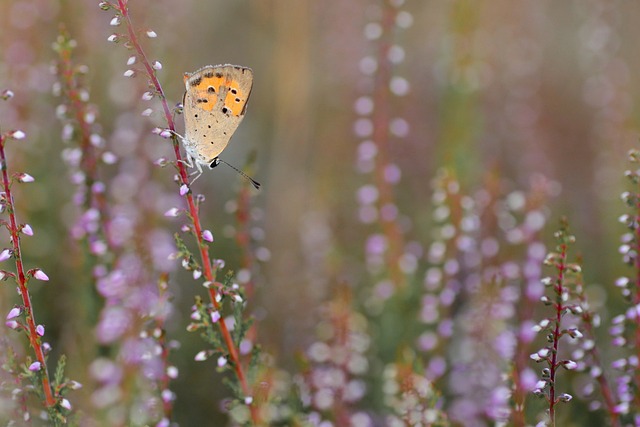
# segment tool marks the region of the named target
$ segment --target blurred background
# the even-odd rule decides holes
[[[616,219],[625,209],[620,201],[627,150],[638,145],[636,95],[640,80],[632,78],[640,60],[637,53],[639,2],[598,0],[578,1],[494,2],[409,0],[392,2],[397,10],[390,25],[380,24],[388,2],[373,0],[330,1],[242,0],[195,1],[137,0],[128,2],[134,25],[142,32],[152,28],[159,37],[142,40],[148,57],[163,63],[158,75],[171,106],[181,102],[184,87],[181,75],[209,64],[231,63],[253,68],[255,79],[247,115],[221,158],[241,168],[253,152],[256,159],[250,173],[263,187],[252,195],[250,227],[256,261],[251,311],[259,320],[259,340],[283,368],[294,369],[296,353],[312,342],[320,304],[342,286],[354,288],[369,286],[363,246],[373,226],[362,218],[356,192],[375,175],[359,165],[373,124],[365,119],[381,66],[389,82],[384,106],[389,127],[385,154],[398,177],[391,188],[409,240],[429,245],[432,181],[440,167],[451,168],[466,191],[476,191],[490,171],[506,190],[528,189],[542,174],[555,183],[547,209],[553,225],[544,232],[549,240],[559,216],[568,216],[585,264],[585,274],[602,306],[620,298],[612,289],[613,280],[623,267],[616,252],[621,228]],[[111,33],[125,30],[109,26],[113,13],[101,11],[95,1],[20,0],[0,2],[0,89],[9,88],[16,92],[13,102],[0,104],[0,129],[24,129],[28,139],[9,146],[10,169],[29,172],[37,181],[16,191],[19,218],[33,225],[35,236],[22,242],[28,265],[43,267],[52,281],[33,288],[37,310],[56,351],[68,354],[70,376],[83,382],[89,361],[73,362],[81,328],[69,326],[86,304],[78,298],[93,280],[79,273],[81,260],[69,231],[77,216],[73,202],[74,187],[62,159],[62,126],[55,113],[60,99],[53,96],[55,53],[52,47],[62,24],[77,43],[73,61],[89,66],[85,81],[107,147],[119,161],[103,170],[105,181],[112,181],[109,198],[142,202],[150,212],[150,239],[158,249],[157,268],[168,272],[175,306],[166,328],[182,345],[175,358],[181,374],[175,384],[177,421],[187,426],[218,413],[217,401],[227,394],[212,366],[192,363],[193,355],[203,347],[199,337],[184,332],[193,298],[203,290],[173,262],[159,261],[172,251],[172,235],[182,223],[162,217],[165,211],[182,203],[170,170],[150,166],[160,156],[172,157],[171,144],[150,132],[154,126],[165,126],[157,101],[143,102],[140,95],[147,89],[145,77],[125,78],[127,50],[106,40]],[[242,179],[225,166],[204,173],[193,188],[207,197],[202,209],[202,224],[214,232],[211,256],[224,259],[228,268],[237,269],[242,259],[233,234],[233,209]],[[11,289],[3,291],[3,311],[18,302]],[[388,65],[379,64],[379,50],[387,48]],[[149,118],[140,115],[148,106],[155,109]],[[178,132],[183,132],[182,119],[177,116]]]

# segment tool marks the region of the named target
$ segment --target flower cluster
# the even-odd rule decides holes
[[[20,362],[11,348],[3,356],[3,369],[11,375],[13,383],[1,383],[1,389],[6,390],[11,386],[11,397],[17,403],[13,406],[16,417],[30,423],[32,414],[40,413],[43,408],[46,412],[46,419],[52,425],[66,425],[72,410],[71,402],[65,397],[69,391],[80,388],[80,384],[74,381],[69,381],[64,377],[65,357],[60,357],[54,378],[50,376],[47,364],[48,355],[52,349],[48,342],[44,342],[45,326],[37,323],[35,306],[32,301],[30,286],[31,278],[45,282],[49,281],[47,274],[39,268],[26,269],[21,247],[22,236],[30,237],[34,235],[34,231],[30,225],[18,222],[13,195],[13,183],[31,183],[35,179],[28,174],[21,172],[10,174],[5,147],[9,141],[25,139],[26,134],[18,129],[0,133],[0,165],[2,184],[2,191],[0,195],[0,211],[4,216],[0,223],[8,232],[10,247],[0,251],[0,262],[8,262],[12,257],[15,262],[15,271],[0,270],[2,280],[12,279],[17,285],[16,290],[22,304],[16,304],[5,317],[5,324],[8,328],[26,334],[32,354]],[[42,405],[41,409],[28,406],[29,395],[35,395]],[[2,94],[2,99],[7,100],[13,96],[11,91],[5,90]]]
[[[127,160],[116,164],[118,156],[107,149],[107,141],[98,133],[97,108],[89,103],[90,93],[84,86],[83,78],[90,72],[86,66],[75,66],[72,52],[77,43],[63,30],[54,46],[59,58],[55,71],[59,79],[54,86],[54,92],[63,99],[56,111],[63,124],[62,140],[69,145],[63,151],[63,158],[69,167],[71,181],[78,188],[73,200],[78,211],[76,223],[71,226],[71,235],[86,247],[79,252],[91,254],[88,260],[97,293],[105,301],[95,331],[98,343],[116,348],[116,358],[99,357],[92,363],[90,371],[99,386],[92,397],[94,405],[105,412],[105,417],[112,423],[122,423],[123,408],[140,408],[140,413],[148,417],[138,421],[149,422],[165,418],[170,414],[173,395],[168,388],[168,380],[177,376],[176,368],[167,362],[169,344],[164,340],[163,323],[172,311],[164,275],[174,267],[166,259],[174,249],[171,236],[167,231],[147,226],[149,218],[160,217],[145,200],[145,195],[162,196],[152,182],[136,187],[130,184],[141,179],[145,166],[137,165],[135,172]],[[120,167],[116,174],[109,177],[103,166]],[[134,383],[141,392],[137,394],[127,391]],[[121,145],[115,144],[115,151],[122,150]],[[136,138],[130,132],[127,138]],[[133,191],[124,188],[138,188]]]
[[[360,69],[371,91],[355,100],[354,109],[357,115],[353,128],[356,136],[360,139],[356,168],[361,174],[372,175],[370,182],[357,189],[357,200],[359,204],[359,218],[362,223],[379,225],[380,232],[372,233],[366,241],[365,250],[368,269],[377,281],[374,297],[384,300],[397,288],[405,284],[405,275],[414,273],[422,249],[415,244],[405,246],[400,214],[394,195],[394,188],[401,180],[401,169],[392,159],[390,146],[392,142],[406,138],[409,133],[409,123],[405,118],[393,116],[387,105],[396,103],[390,101],[390,97],[403,97],[409,93],[409,82],[397,72],[396,68],[404,61],[405,54],[402,46],[394,42],[393,36],[412,25],[412,17],[410,13],[402,9],[403,0],[384,1],[382,6],[371,11],[372,20],[364,27],[364,36],[372,45],[374,53],[361,59]]]
[[[618,375],[616,379],[616,393],[617,403],[613,411],[609,411],[613,416],[619,415],[625,420],[633,420],[637,423],[640,418],[640,412],[637,402],[638,384],[637,380],[640,373],[640,364],[637,350],[640,345],[640,291],[638,287],[640,280],[640,174],[637,167],[640,163],[640,151],[632,149],[629,153],[629,158],[632,168],[626,171],[625,175],[632,189],[623,193],[622,198],[628,208],[628,212],[619,218],[621,223],[625,225],[626,231],[622,236],[619,251],[625,264],[633,269],[629,274],[618,278],[615,283],[628,305],[624,313],[614,316],[609,330],[613,345],[625,350],[620,357],[612,363],[612,367]]]
[[[389,364],[385,369],[383,374],[385,399],[385,403],[394,413],[386,418],[386,425],[391,427],[428,426],[448,426],[447,416],[438,408],[438,396],[431,383],[425,376],[415,372],[412,364],[408,363]]]
[[[345,291],[325,306],[322,312],[322,321],[318,326],[318,340],[309,346],[306,352],[308,366],[301,382],[303,402],[309,409],[308,419],[311,425],[326,427],[348,425],[366,425],[370,422],[368,414],[356,410],[357,403],[363,399],[367,389],[362,377],[370,369],[366,353],[370,345],[370,338],[367,331],[367,323],[366,318],[352,309],[351,300]]]
[[[549,405],[547,414],[551,423],[555,426],[556,405],[560,402],[569,402],[573,397],[568,393],[560,393],[558,385],[558,377],[559,369],[574,370],[578,367],[578,363],[573,360],[563,358],[561,354],[560,342],[563,337],[567,337],[573,340],[579,340],[584,337],[578,326],[579,321],[584,310],[576,294],[576,287],[581,281],[580,274],[582,269],[578,263],[569,262],[568,257],[569,248],[575,243],[575,237],[569,233],[566,221],[562,221],[560,229],[555,233],[557,243],[556,250],[548,253],[544,261],[545,265],[555,268],[555,275],[544,277],[541,282],[550,289],[550,295],[541,296],[541,301],[552,308],[552,315],[541,320],[534,327],[534,331],[544,335],[547,344],[529,356],[536,363],[547,365],[542,369],[541,376],[533,392],[537,396],[544,397]]]
[[[235,374],[237,382],[233,387],[240,399],[249,407],[250,419],[256,422],[258,415],[252,402],[251,389],[247,379],[245,364],[240,359],[242,355],[253,348],[252,342],[244,340],[250,322],[243,319],[244,299],[237,284],[230,284],[230,277],[222,285],[216,281],[216,273],[221,267],[217,260],[212,260],[209,255],[209,245],[215,238],[210,230],[203,229],[200,220],[200,206],[205,200],[204,196],[192,193],[186,168],[181,156],[171,109],[169,107],[157,74],[163,68],[158,60],[149,61],[130,16],[127,1],[119,0],[114,2],[102,1],[99,6],[104,10],[116,12],[110,23],[114,27],[125,27],[126,33],[114,33],[108,37],[109,42],[121,43],[133,53],[127,62],[128,69],[124,73],[125,77],[145,76],[150,89],[142,95],[143,100],[159,99],[163,114],[167,125],[165,129],[157,128],[152,132],[164,138],[171,138],[176,161],[170,162],[163,158],[156,162],[160,167],[172,163],[178,172],[174,179],[179,186],[178,193],[186,204],[186,208],[172,207],[164,213],[168,217],[179,217],[186,212],[189,222],[181,225],[180,229],[183,234],[192,236],[196,242],[198,255],[194,255],[186,246],[180,233],[175,233],[174,238],[178,250],[169,259],[181,259],[183,268],[190,271],[195,281],[203,280],[209,299],[208,305],[198,298],[192,316],[196,322],[187,329],[192,330],[204,328],[203,338],[214,348],[198,353],[196,359],[206,359],[213,353],[218,354],[217,363],[220,369],[230,368]],[[232,317],[223,316],[223,305],[228,296],[233,303]],[[155,38],[158,34],[148,29],[145,33],[148,38]],[[147,108],[142,112],[142,116],[150,116],[153,112],[153,108]],[[197,316],[206,316],[205,321]]]

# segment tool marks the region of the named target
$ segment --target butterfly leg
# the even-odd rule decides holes
[[[194,164],[192,160],[188,155],[185,159],[178,160],[179,163],[181,163],[190,168],[194,168]]]
[[[203,173],[202,169],[201,164],[196,161],[195,162],[195,166],[197,170],[191,173],[190,176],[196,174],[197,172],[197,175],[191,180],[190,185],[194,183],[202,174]],[[193,167],[193,163],[192,165],[189,167]]]

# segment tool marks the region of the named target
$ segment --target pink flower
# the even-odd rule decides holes
[[[21,140],[25,138],[26,136],[26,135],[23,131],[19,130],[14,130],[16,131],[13,131],[8,135],[12,138],[16,140]]]
[[[210,230],[204,230],[202,233],[202,238],[206,241],[211,242],[215,241],[214,240],[213,236]]]
[[[11,256],[11,252],[9,249],[5,249],[1,252],[0,253],[0,262],[8,260]]]
[[[10,320],[20,315],[21,313],[21,309],[18,307],[14,307],[14,308],[10,310],[10,311],[6,317],[6,320]]]
[[[36,269],[34,272],[33,277],[41,281],[49,281],[49,277],[40,269]]]
[[[178,216],[180,211],[178,208],[174,207],[165,212],[164,216],[169,217],[176,217]]]
[[[32,227],[28,224],[25,224],[22,228],[22,230],[21,230],[24,234],[29,236],[33,236],[33,231]]]
[[[16,329],[19,327],[19,323],[18,322],[14,320],[10,320],[5,323],[5,325],[11,329]]]
[[[26,173],[21,173],[19,174],[18,175],[18,181],[20,182],[27,183],[34,182],[35,179],[30,175]]]
[[[45,333],[45,329],[43,325],[37,325],[36,330],[36,334],[39,336],[43,336]]]
[[[168,366],[166,372],[168,377],[172,379],[174,379],[178,378],[178,376],[179,372],[177,367],[173,366]]]
[[[28,369],[33,372],[36,372],[41,370],[41,363],[36,361],[31,364]]]
[[[188,193],[189,189],[189,188],[186,184],[182,184],[179,191],[180,196],[183,196]]]

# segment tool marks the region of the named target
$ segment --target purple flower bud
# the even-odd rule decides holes
[[[25,224],[22,228],[21,230],[25,235],[29,236],[33,236],[33,232],[32,228],[29,224]]]
[[[183,196],[189,192],[189,188],[188,185],[184,184],[180,186],[179,192],[180,196]]]
[[[158,61],[157,60],[152,63],[152,67],[156,70],[161,70],[162,68],[162,64]]]
[[[570,336],[575,339],[578,339],[583,337],[583,334],[576,328],[571,328],[567,331]]]
[[[627,364],[627,360],[624,358],[620,358],[622,359],[618,359],[611,363],[611,366],[615,369],[623,369]]]
[[[120,22],[120,17],[116,16],[117,17],[112,18],[109,25],[112,26],[119,26],[121,21]]]
[[[169,217],[176,217],[179,215],[180,211],[178,208],[174,207],[165,212],[164,216]]]
[[[173,366],[168,366],[166,372],[167,376],[172,379],[174,379],[178,378],[179,372],[177,367]]]
[[[36,372],[41,370],[41,363],[36,361],[31,364],[28,369],[33,372]]]
[[[5,324],[8,328],[16,330],[19,326],[19,324],[18,322],[14,320],[10,320],[10,321],[5,322]]]
[[[572,400],[572,395],[565,393],[564,393],[559,396],[559,400],[563,402],[568,402]]]
[[[20,315],[22,310],[18,307],[13,307],[15,308],[12,308],[6,317],[6,320],[10,320]]]
[[[26,136],[26,135],[23,131],[19,130],[15,130],[9,133],[9,137],[14,139],[17,140],[21,140],[25,138]]]
[[[11,252],[12,253],[9,249],[5,249],[1,252],[0,253],[0,262],[8,260],[11,256]]]
[[[4,89],[0,94],[0,98],[1,98],[6,101],[14,97],[14,92],[8,89]]]
[[[61,407],[70,411],[72,408],[72,407],[68,399],[64,398],[63,398],[60,403],[60,405]]]
[[[40,269],[35,269],[33,276],[35,278],[38,280],[43,281],[49,281],[49,277]]]
[[[214,241],[214,239],[211,231],[209,230],[204,230],[202,233],[202,237],[205,241],[212,242]]]
[[[77,390],[82,388],[82,384],[76,381],[72,380],[68,382],[68,384],[69,388],[73,390]]]
[[[537,354],[541,357],[547,357],[549,355],[550,351],[548,348],[543,348],[539,350]]]
[[[21,173],[19,174],[18,175],[18,181],[23,183],[27,183],[34,182],[34,178],[30,175],[26,173]]]
[[[247,405],[251,405],[253,401],[253,400],[252,396],[246,396],[244,399],[244,403]]]
[[[171,402],[175,400],[175,394],[170,390],[166,389],[161,392],[161,395],[163,402],[167,403]]]
[[[199,352],[198,352],[194,358],[195,361],[205,361],[209,356],[207,351],[203,350]]]
[[[227,361],[226,357],[222,356],[220,356],[217,361],[217,364],[219,368],[224,367],[227,363]]]
[[[45,329],[43,325],[37,325],[36,328],[36,333],[37,335],[42,337],[45,333]]]
[[[216,310],[211,312],[211,320],[213,323],[217,323],[220,319],[221,317],[220,313]]]

